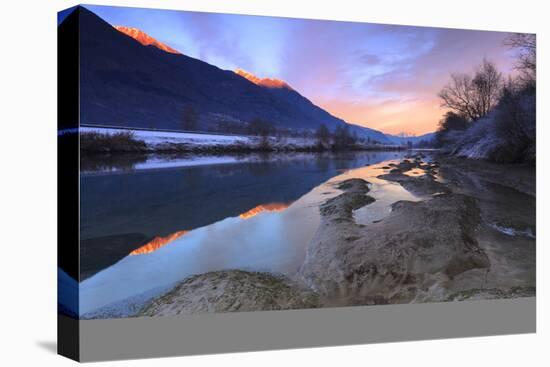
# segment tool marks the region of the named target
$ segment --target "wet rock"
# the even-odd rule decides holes
[[[406,189],[411,192],[418,195],[430,195],[450,192],[449,188],[436,180],[437,171],[433,164],[423,162],[421,159],[422,155],[417,155],[414,162],[411,162],[408,158],[403,160],[386,174],[380,175],[377,178],[399,183]],[[415,176],[404,174],[414,169],[418,169],[424,171],[424,175]]]
[[[374,201],[374,198],[366,195],[369,190],[366,180],[358,179],[349,179],[339,184],[338,189],[346,191],[347,195],[340,195],[328,200],[319,208],[322,215],[327,217],[332,216],[337,213],[338,215],[332,218],[337,221],[353,221],[353,210],[360,208]]]
[[[316,308],[320,306],[319,297],[313,292],[303,289],[292,283],[286,278],[266,273],[252,272],[237,270],[226,270],[206,273],[189,277],[180,283],[170,291],[147,304],[136,316],[156,316],[219,312],[250,311]]]
[[[420,167],[422,163],[421,161],[412,161],[405,159],[396,166],[396,168],[397,168],[404,172],[416,168],[420,168]]]
[[[432,162],[435,164],[440,164],[442,169],[441,173],[446,177],[462,186],[471,186],[472,177],[479,181],[483,181],[507,187],[513,189],[530,196],[536,197],[536,172],[535,165],[525,164],[496,164],[485,161],[444,156],[439,156],[438,162]]]
[[[393,205],[391,214],[381,221],[361,226],[354,222],[352,213],[360,203],[366,205],[375,199],[365,199],[368,188],[364,180],[355,179],[342,182],[344,193],[321,206],[321,224],[308,247],[305,261],[300,270],[300,274],[308,285],[326,299],[328,304],[370,304],[408,302],[413,300],[418,290],[431,286],[435,278],[451,279],[455,276],[471,269],[489,267],[489,261],[484,251],[480,249],[474,234],[480,219],[476,201],[468,196],[456,194],[444,194],[423,202],[400,201]],[[351,237],[354,241],[345,241]]]
[[[477,300],[498,299],[502,299],[526,297],[533,297],[536,295],[536,291],[535,287],[513,287],[508,289],[496,288],[476,288],[453,293],[447,297],[447,301],[456,301]]]
[[[431,171],[427,171],[425,175],[415,177],[404,174],[402,171],[396,171],[392,170],[387,174],[377,176],[377,178],[399,183],[407,190],[418,195],[432,195],[438,193],[449,193],[450,189],[445,185],[435,180],[435,172]]]

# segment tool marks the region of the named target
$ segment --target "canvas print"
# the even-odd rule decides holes
[[[78,137],[79,222],[78,267],[59,266],[59,312],[77,319],[101,319],[419,303],[458,302],[535,296],[536,108],[536,35],[529,34],[302,19],[85,5],[59,13],[59,39],[70,39],[70,23],[79,15],[78,94],[71,95],[78,107],[78,126],[58,130],[60,144]]]

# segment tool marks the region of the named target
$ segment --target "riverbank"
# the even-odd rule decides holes
[[[265,136],[230,135],[203,133],[194,133],[163,131],[80,127],[80,149],[82,155],[91,155],[111,153],[146,153],[165,154],[184,153],[207,154],[247,153],[260,152],[314,152],[350,150],[360,151],[383,150],[405,150],[406,146],[396,145],[386,145],[367,142],[358,142],[346,148],[336,147],[326,143],[320,143],[313,137]]]
[[[162,316],[211,312],[258,311],[293,309],[316,308],[320,306],[319,297],[312,291],[305,289],[301,289],[286,278],[266,273],[252,272],[237,270],[226,270],[213,272],[189,277],[161,297],[151,302],[135,316]]]
[[[361,210],[367,210],[377,202],[371,191],[372,183],[361,177],[346,178],[333,184],[340,193],[319,204],[321,222],[307,246],[306,256],[297,273],[284,285],[299,294],[305,290],[318,299],[318,305],[305,307],[319,307],[420,302],[463,301],[473,299],[527,297],[535,295],[535,229],[534,166],[501,166],[479,161],[460,160],[443,156],[428,156],[422,153],[417,153],[399,161],[388,161],[368,169],[380,171],[380,175],[371,178],[400,186],[417,197],[418,201],[401,200],[391,204],[391,209],[383,218],[360,224],[355,215]],[[193,302],[180,302],[178,307],[170,306],[174,301],[165,295],[154,299],[136,314],[152,316],[169,313],[219,312],[240,311],[226,302],[218,303],[217,299],[242,299],[241,289],[262,289],[262,281],[251,275],[239,276],[239,287],[225,286],[216,297],[209,297],[208,306],[199,307]],[[175,288],[178,299],[196,299],[198,288],[188,286],[202,279],[201,286],[216,287],[218,276],[203,274],[184,280]],[[245,310],[272,309],[253,305]],[[270,291],[269,300],[277,299],[277,294]],[[276,309],[292,308],[285,303]]]

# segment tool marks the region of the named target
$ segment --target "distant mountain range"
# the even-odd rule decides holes
[[[186,110],[192,109],[198,120],[198,130],[214,129],[221,124],[245,124],[252,119],[260,118],[279,128],[295,130],[315,130],[323,123],[332,131],[338,126],[347,126],[359,136],[387,144],[397,144],[400,140],[396,137],[388,136],[379,131],[348,123],[317,106],[282,80],[258,77],[242,70],[228,71],[182,54],[138,29],[124,26],[112,26],[84,7],[79,6],[59,26],[59,33],[66,31],[62,25],[71,17],[78,17],[80,28],[80,117],[81,123],[153,128],[182,129],[182,121]]]
[[[410,142],[413,144],[417,144],[423,141],[427,142],[432,141],[435,137],[435,132],[430,132],[432,133],[429,133],[417,136],[400,136],[385,134],[388,139],[393,143],[395,144],[404,145],[408,143],[406,142]]]

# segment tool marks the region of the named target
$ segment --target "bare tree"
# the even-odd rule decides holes
[[[521,73],[520,79],[524,82],[533,85],[535,84],[536,76],[536,34],[531,34],[515,33],[508,37],[504,42],[505,45],[512,49],[516,49],[518,51],[516,67]]]
[[[326,146],[329,145],[331,136],[329,129],[323,124],[321,124],[316,131],[315,135],[317,140],[318,145],[322,146]]]
[[[447,111],[438,124],[438,132],[446,132],[450,130],[466,130],[468,127],[468,123],[467,119],[462,116],[451,111]]]
[[[495,64],[484,59],[482,63],[478,68],[473,79],[475,94],[477,97],[473,102],[481,118],[488,113],[498,102],[502,88],[503,80],[502,74],[496,68]]]
[[[196,112],[193,106],[189,105],[184,108],[184,109],[182,113],[181,120],[181,127],[183,130],[190,131],[194,131],[197,129],[198,125],[198,117]]]
[[[462,131],[466,130],[469,126],[469,122],[467,117],[456,113],[452,111],[447,111],[439,122],[438,127],[435,138],[435,145],[441,147],[448,145],[453,143],[453,135],[458,131]]]
[[[478,66],[473,75],[460,73],[455,73],[451,74],[451,81],[439,93],[438,95],[443,101],[441,106],[449,108],[459,114],[467,117],[473,121],[483,117],[495,106],[499,99],[502,83],[502,75],[493,63],[484,59],[481,65]]]
[[[266,137],[273,134],[274,130],[269,122],[261,118],[254,118],[248,122],[247,129],[247,133],[250,135],[255,135],[259,136]]]
[[[333,136],[333,147],[336,149],[348,149],[353,148],[357,141],[358,136],[356,134],[350,133],[349,125],[345,124],[343,125],[337,125],[334,131]]]
[[[495,152],[493,159],[509,162],[534,162],[536,155],[536,94],[533,89],[525,88],[524,81],[510,78],[504,87],[495,116],[495,131],[497,135],[507,143],[504,146]]]
[[[259,143],[258,147],[262,150],[266,150],[266,151],[270,149],[269,139],[270,135],[273,135],[275,131],[271,124],[267,121],[260,118],[255,118],[248,122],[247,129],[247,133],[250,135],[255,135],[260,137]]]

